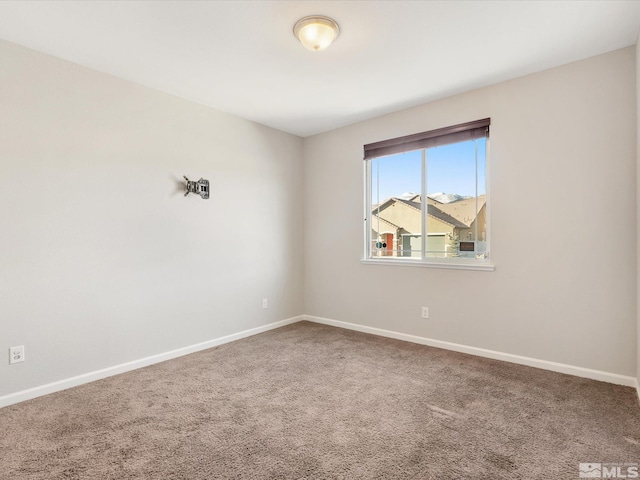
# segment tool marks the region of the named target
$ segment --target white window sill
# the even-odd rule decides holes
[[[452,269],[466,270],[491,271],[495,271],[495,265],[484,260],[460,260],[448,259],[443,261],[433,260],[399,259],[383,258],[375,258],[371,259],[361,259],[361,264],[372,265],[386,265],[433,268]]]

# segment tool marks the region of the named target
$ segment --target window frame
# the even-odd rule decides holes
[[[364,145],[363,177],[364,181],[364,235],[362,264],[409,266],[486,271],[494,271],[495,267],[491,259],[490,196],[489,190],[490,178],[490,137],[489,132],[490,118],[484,119],[397,138]],[[372,175],[371,160],[390,155],[418,150],[422,150],[423,166],[421,173],[422,195],[426,196],[425,152],[427,148],[473,140],[479,138],[486,138],[485,177],[485,193],[486,239],[488,258],[461,258],[457,257],[439,258],[426,258],[424,252],[426,245],[423,239],[421,257],[373,257],[371,229],[373,216],[371,210],[372,193],[371,189]],[[429,204],[423,202],[421,210],[423,225],[422,231],[424,236],[427,211],[424,207]]]

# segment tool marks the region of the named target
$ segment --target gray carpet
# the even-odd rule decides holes
[[[303,479],[577,479],[579,462],[640,462],[640,407],[633,389],[306,322],[302,322],[202,352],[0,409],[0,478],[8,480],[37,479]]]

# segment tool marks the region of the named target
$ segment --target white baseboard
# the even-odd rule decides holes
[[[640,388],[636,378],[628,376],[596,370],[548,361],[485,349],[438,340],[371,327],[320,317],[304,315],[304,319],[313,322],[347,329],[405,341],[459,352],[543,369],[576,376],[636,388],[640,400]]]
[[[640,402],[640,386],[636,378],[617,374],[506,353],[422,337],[320,317],[308,315],[302,315],[204,342],[95,371],[17,392],[0,397],[0,408],[52,393],[175,358],[241,339],[304,320],[351,330],[469,354],[543,369],[635,388]]]
[[[271,330],[303,320],[303,315],[287,319],[233,334],[196,344],[110,367],[39,386],[0,397],[0,408],[45,395],[98,380],[115,375],[151,365],[224,344]]]

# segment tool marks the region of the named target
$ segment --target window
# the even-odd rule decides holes
[[[489,251],[488,204],[486,184],[487,156],[490,118],[375,143],[364,146],[366,183],[365,222],[365,260],[377,261],[384,260],[411,263],[488,266]]]

